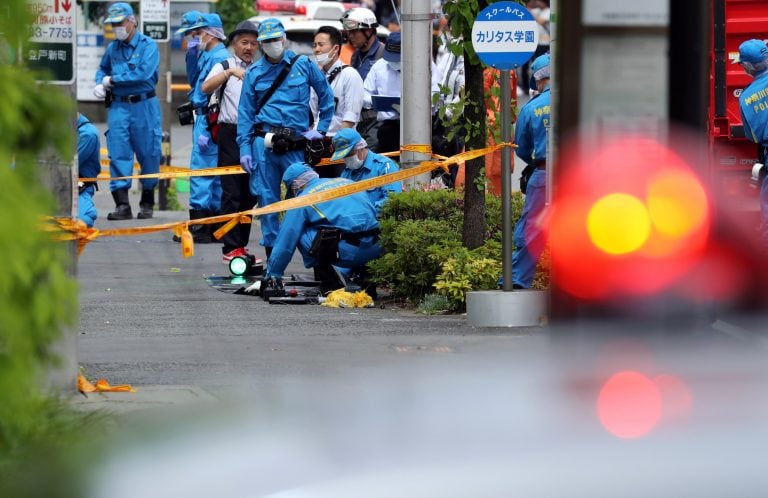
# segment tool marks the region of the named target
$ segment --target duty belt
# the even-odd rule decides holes
[[[156,92],[154,90],[144,94],[133,95],[121,96],[116,96],[115,99],[121,102],[126,103],[137,103],[143,100],[152,98],[156,96]]]
[[[341,236],[341,240],[355,246],[360,246],[363,239],[367,237],[373,237],[373,242],[375,243],[379,240],[380,229],[376,228],[376,229],[369,230],[361,232],[346,233],[342,232]]]
[[[293,129],[285,127],[270,127],[266,129],[262,129],[261,127],[256,127],[254,130],[254,135],[260,137],[264,137],[268,133],[289,137],[293,136],[298,135]]]
[[[542,169],[540,170],[546,169],[546,160],[542,160],[544,161],[537,161],[534,163],[537,170],[538,169]]]

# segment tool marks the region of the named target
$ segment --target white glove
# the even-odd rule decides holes
[[[102,80],[102,85],[103,85],[105,89],[110,89],[112,86],[112,81],[111,76],[105,76]]]
[[[106,95],[106,91],[103,84],[99,84],[94,87],[93,93],[96,98],[100,99],[104,99]]]

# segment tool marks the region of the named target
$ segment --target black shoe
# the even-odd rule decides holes
[[[150,219],[153,217],[154,195],[154,190],[143,190],[140,202],[140,211],[137,215],[137,219]]]

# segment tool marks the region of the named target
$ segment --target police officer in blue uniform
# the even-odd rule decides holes
[[[547,132],[551,125],[550,116],[550,104],[551,100],[549,84],[550,70],[550,54],[544,54],[534,60],[532,67],[531,88],[535,88],[540,92],[521,108],[517,118],[515,132],[516,154],[533,169],[527,184],[522,214],[516,225],[513,238],[515,247],[512,259],[513,288],[529,288],[534,278],[536,267],[546,242],[539,218],[545,208],[546,196],[545,190],[546,180]]]
[[[746,138],[758,144],[758,162],[765,165],[768,160],[768,48],[763,40],[751,39],[742,43],[739,48],[739,56],[733,63],[739,63],[748,75],[754,78],[753,82],[741,93],[739,100],[741,117]],[[767,177],[763,175],[760,194],[761,228],[761,234],[764,247],[768,247],[768,182]]]
[[[237,142],[240,149],[240,160],[242,167],[252,175],[252,193],[258,197],[260,206],[265,206],[280,200],[280,188],[282,175],[291,164],[303,161],[306,141],[321,139],[329,128],[334,112],[334,98],[332,89],[316,63],[305,56],[298,56],[293,52],[285,49],[285,31],[281,21],[269,17],[259,25],[257,38],[265,55],[250,67],[244,78],[238,112]],[[262,243],[268,258],[275,243],[279,227],[279,219],[277,213],[261,216]],[[314,89],[318,97],[319,118],[316,129],[310,129],[310,88]],[[289,69],[283,81],[274,90],[269,99],[264,99],[285,67]]]
[[[97,84],[93,93],[98,99],[107,97],[108,113],[108,131],[106,135],[110,158],[110,172],[113,177],[130,176],[133,172],[134,152],[141,167],[141,174],[153,174],[158,172],[161,158],[161,141],[162,137],[160,109],[155,89],[158,79],[159,53],[155,41],[137,31],[136,21],[131,7],[128,3],[120,2],[111,6],[104,22],[112,25],[116,40],[110,43],[103,56],[95,79]],[[110,187],[117,209],[108,215],[108,220],[127,220],[133,217],[128,197],[131,180],[111,180]],[[141,179],[142,191],[138,218],[151,218],[153,214],[154,190],[158,179]]]
[[[190,93],[190,100],[195,110],[195,120],[193,130],[193,146],[190,161],[190,169],[195,170],[218,167],[218,145],[212,141],[208,129],[207,115],[209,96],[201,88],[212,67],[228,58],[229,54],[221,40],[226,39],[220,17],[216,14],[203,14],[204,24],[200,29],[200,39],[197,78]],[[189,215],[191,220],[217,215],[221,205],[221,184],[218,176],[190,177]],[[207,243],[215,241],[211,235],[211,225],[191,225],[190,229],[194,242]]]
[[[376,208],[365,193],[360,192],[354,194],[286,212],[265,272],[265,279],[281,280],[296,248],[300,251],[306,268],[314,268],[315,278],[321,282],[320,290],[325,293],[345,286],[345,278],[357,273],[364,273],[367,262],[379,256],[381,251],[378,241],[379,228]],[[299,197],[354,183],[347,179],[337,178],[322,178],[306,163],[296,163],[287,168],[283,176],[286,187]]]
[[[96,178],[101,171],[100,156],[100,141],[98,129],[83,115],[78,113],[77,125],[78,137],[77,151],[78,155],[78,173],[80,178]],[[96,182],[79,182],[78,216],[88,227],[92,227],[97,217],[97,212],[93,199],[97,186]]]
[[[201,54],[200,45],[200,38],[203,28],[207,26],[202,13],[193,10],[183,13],[181,21],[181,26],[175,33],[180,34],[187,38],[187,51],[185,54],[185,60],[187,80],[190,86],[193,86],[197,80],[199,71],[198,65],[198,61]]]
[[[366,142],[354,128],[344,128],[335,134],[332,141],[334,152],[330,160],[344,159],[345,167],[341,174],[341,178],[346,178],[356,182],[399,171],[399,167],[393,160],[369,150]],[[402,182],[398,181],[382,186],[367,190],[368,195],[378,212],[387,200],[390,193],[402,193]]]

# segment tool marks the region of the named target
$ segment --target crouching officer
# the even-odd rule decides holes
[[[281,224],[265,274],[265,280],[280,283],[296,248],[300,251],[306,268],[313,268],[316,280],[321,281],[320,290],[324,293],[344,287],[346,278],[365,274],[365,265],[382,253],[378,243],[379,231],[376,208],[365,193],[360,192],[351,195],[288,211]],[[351,184],[350,180],[341,178],[321,179],[311,167],[304,163],[297,163],[290,166],[282,176],[286,187],[298,197],[328,190],[339,186]]]
[[[78,113],[77,125],[78,137],[77,149],[78,157],[78,173],[80,178],[96,178],[101,171],[100,156],[100,142],[98,130],[86,117]],[[93,182],[80,182],[78,186],[78,216],[88,227],[92,227],[97,217],[97,211],[92,197],[97,189],[97,184]]]
[[[334,152],[330,160],[344,159],[345,167],[340,176],[356,182],[399,171],[399,167],[393,160],[369,150],[366,142],[354,128],[345,128],[335,134],[332,141]],[[389,193],[402,193],[402,182],[398,181],[382,186],[367,190],[368,195],[378,212],[387,200]]]
[[[161,113],[155,89],[158,79],[159,52],[155,41],[137,31],[136,20],[129,3],[119,2],[109,8],[105,24],[111,24],[116,38],[106,49],[96,73],[94,95],[98,98],[104,98],[108,111],[106,140],[110,158],[110,173],[112,177],[130,176],[133,172],[134,152],[141,167],[141,174],[158,174],[161,157]],[[110,181],[110,187],[117,209],[106,217],[110,220],[127,220],[133,217],[128,197],[131,179]],[[153,218],[154,189],[158,182],[157,178],[141,179],[142,191],[138,219]]]

